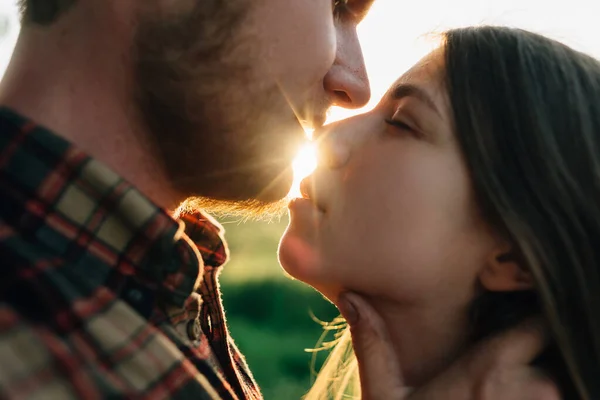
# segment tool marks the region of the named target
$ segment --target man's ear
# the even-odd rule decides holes
[[[513,248],[506,246],[501,249],[497,249],[491,254],[479,276],[480,281],[482,285],[486,290],[494,292],[502,292],[532,290],[534,283],[533,278],[529,271],[527,271],[521,263],[519,258]]]

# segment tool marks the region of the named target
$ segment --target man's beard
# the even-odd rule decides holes
[[[276,83],[271,81],[262,82],[254,76],[253,64],[260,55],[252,46],[252,38],[241,35],[240,30],[252,1],[244,0],[206,0],[195,4],[193,10],[176,16],[150,15],[142,18],[136,37],[135,49],[136,63],[135,71],[137,102],[142,118],[147,124],[148,138],[175,191],[183,197],[197,197],[186,202],[186,207],[205,207],[221,213],[241,213],[244,209],[251,215],[281,209],[280,199],[286,195],[292,180],[291,161],[303,136],[280,133],[279,128],[301,130]],[[282,123],[282,117],[288,114],[290,119]]]
[[[217,200],[204,197],[190,197],[183,202],[174,213],[175,219],[182,213],[189,213],[198,210],[204,211],[217,218],[231,218],[240,219],[245,222],[249,220],[270,222],[278,219],[285,215],[287,209],[288,199],[286,198],[272,202],[265,202],[256,200],[236,201]]]

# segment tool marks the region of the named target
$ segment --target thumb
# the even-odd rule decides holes
[[[470,361],[476,364],[478,363],[482,366],[489,365],[527,365],[533,361],[548,346],[550,339],[549,331],[544,321],[539,316],[525,321],[517,326],[499,334],[479,344],[476,348],[476,352],[475,359]]]
[[[386,327],[384,322],[374,309],[360,296],[350,293],[345,293],[340,296],[338,303],[338,308],[350,326],[354,350],[358,362],[362,395],[362,400],[402,400],[406,392],[403,382],[399,363]]]

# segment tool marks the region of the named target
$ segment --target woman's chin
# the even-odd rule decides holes
[[[301,281],[308,283],[314,279],[319,269],[320,261],[320,256],[317,251],[306,239],[301,237],[296,234],[290,225],[283,235],[279,244],[278,253],[279,262],[283,269],[291,276]]]
[[[304,239],[294,234],[290,228],[284,234],[279,244],[278,255],[280,264],[286,273],[292,277],[312,287],[319,292],[330,301],[335,304],[342,290],[340,285],[332,283],[332,279],[328,279],[327,273],[324,268],[321,256],[317,249]]]

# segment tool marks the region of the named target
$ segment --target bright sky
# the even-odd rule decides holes
[[[373,106],[393,81],[431,50],[436,43],[431,33],[442,32],[446,29],[465,26],[487,24],[512,26],[534,31],[561,41],[571,46],[600,58],[600,24],[598,20],[600,13],[600,1],[596,0],[376,0],[370,13],[359,28],[359,32],[371,81],[373,97],[368,108]],[[356,111],[333,110],[329,120],[333,120],[355,114]]]
[[[600,58],[600,24],[597,19],[600,14],[600,0],[595,0],[376,0],[370,13],[358,29],[372,86],[373,99],[365,109],[349,111],[337,109],[331,110],[330,121],[353,115],[372,107],[393,81],[434,47],[436,43],[431,34],[455,27],[484,24],[507,25],[531,30],[559,40],[575,48]],[[0,77],[9,59],[18,29],[14,0],[0,0],[0,34],[3,28],[2,15],[6,17],[9,24],[9,32],[0,42]],[[310,150],[294,164],[299,175],[306,174],[312,166]]]
[[[10,58],[18,32],[18,24],[16,4],[15,0],[0,0],[0,78],[1,78]],[[6,33],[3,31],[7,30]]]
[[[437,32],[454,27],[482,24],[500,24],[525,28],[560,40],[580,50],[588,52],[600,58],[600,24],[597,19],[600,14],[600,1],[596,0],[376,0],[370,13],[358,29],[363,46],[372,86],[373,100],[367,108],[373,105],[383,93],[389,84],[430,50],[435,41],[425,38],[428,33]],[[2,17],[8,18],[9,32],[0,42],[0,77],[7,63],[18,32],[15,0],[0,0],[0,34],[3,26]],[[330,120],[357,113],[357,111],[347,111],[333,110]]]

